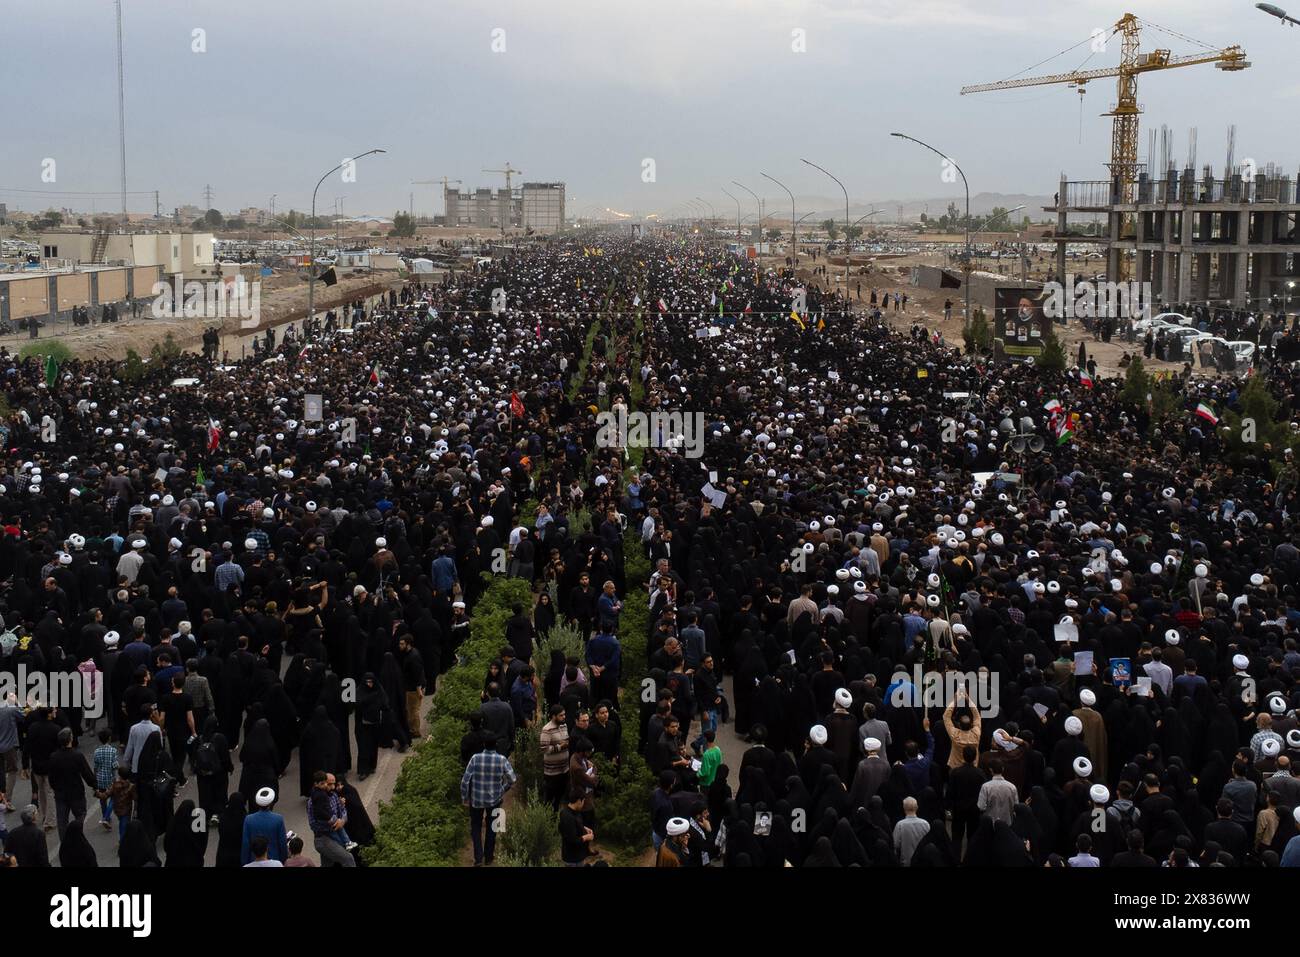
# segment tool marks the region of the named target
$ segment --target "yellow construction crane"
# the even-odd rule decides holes
[[[1141,109],[1137,100],[1137,79],[1140,74],[1179,67],[1210,63],[1224,71],[1238,71],[1251,66],[1239,44],[1219,49],[1127,13],[1115,25],[1111,37],[1119,34],[1122,38],[1120,64],[1116,67],[1082,70],[1045,76],[1013,78],[998,82],[962,87],[961,94],[1061,83],[1071,84],[1082,94],[1087,82],[1117,76],[1117,100],[1114,108],[1106,115],[1114,116],[1110,164],[1111,181],[1119,186],[1119,198],[1122,203],[1130,196],[1130,185],[1137,180],[1138,119]],[[1140,26],[1145,26],[1204,47],[1203,52],[1173,56],[1168,49],[1156,49],[1146,53],[1138,52]],[[1090,42],[1090,37],[1075,46]]]

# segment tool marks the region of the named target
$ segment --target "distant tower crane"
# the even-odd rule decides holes
[[[463,183],[460,179],[452,180],[444,176],[439,179],[435,179],[426,181],[411,181],[413,185],[435,185],[441,183],[443,188],[444,204],[444,216],[447,212],[445,202],[445,196],[448,185],[452,183],[459,185]]]
[[[505,175],[506,183],[507,207],[500,209],[501,230],[504,237],[507,227],[507,221],[509,217],[509,202],[513,199],[512,184],[512,176],[522,174],[521,170],[513,169],[508,160],[504,169],[484,169],[483,172],[498,173]]]

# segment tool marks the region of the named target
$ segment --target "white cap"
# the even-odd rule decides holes
[[[313,512],[317,510],[317,502],[309,500],[305,504],[306,511]]]
[[[827,587],[827,592],[828,596],[833,597],[838,596],[840,590],[838,585],[832,584]]]
[[[872,737],[868,737],[863,742],[864,751],[869,752],[877,752],[881,750],[882,744],[878,738]]]
[[[1089,688],[1082,688],[1079,693],[1079,699],[1081,704],[1086,707],[1093,707],[1096,703],[1096,694]]]
[[[852,703],[852,695],[846,688],[841,688],[836,690],[834,697],[836,705],[845,709],[850,708]]]
[[[1280,715],[1285,713],[1287,706],[1286,698],[1279,694],[1269,696],[1269,705],[1271,713]]]
[[[1171,629],[1166,631],[1164,636],[1166,643],[1177,645],[1181,636],[1177,629]]]
[[[485,515],[481,520],[481,527],[488,528],[493,526],[495,520],[493,515]]]
[[[1264,576],[1258,572],[1252,574],[1249,579],[1251,585],[1258,587],[1264,585]]]
[[[359,584],[354,586],[353,593],[353,597],[358,597],[366,593],[365,587]]]
[[[1268,757],[1276,757],[1281,751],[1282,744],[1279,738],[1270,737],[1265,739],[1261,743],[1261,750],[1264,755]]]
[[[1300,825],[1300,806],[1297,806],[1293,812],[1293,817],[1297,824]]]
[[[1082,721],[1076,716],[1072,715],[1066,719],[1064,726],[1066,731],[1069,735],[1076,736],[1081,735],[1083,728]]]
[[[689,829],[689,823],[687,819],[680,817],[674,817],[669,819],[666,826],[666,831],[668,836],[679,836],[686,833]]]
[[[387,543],[386,538],[380,537],[375,540],[375,545],[377,549],[383,549],[387,547]]]
[[[117,645],[120,639],[118,632],[114,631],[108,631],[104,637],[104,644],[108,647],[113,647]]]
[[[1093,768],[1092,762],[1086,756],[1077,756],[1072,763],[1072,768],[1077,776],[1086,778],[1092,774]]]
[[[827,730],[823,725],[817,724],[810,729],[809,736],[814,745],[824,745],[828,738]]]
[[[268,507],[263,509],[262,515],[264,519],[273,519],[275,516],[275,512],[273,508]]]
[[[1053,580],[1047,583],[1046,588],[1049,593],[1056,594],[1060,592],[1060,582]]]
[[[274,803],[276,796],[275,791],[269,787],[263,787],[256,793],[255,800],[257,805],[264,808],[269,807]]]
[[[959,622],[952,625],[951,628],[953,634],[960,636],[968,635],[969,631],[967,627]]]
[[[1249,665],[1249,661],[1248,657],[1242,654],[1235,654],[1232,660],[1233,667],[1238,671],[1244,671],[1248,669]]]
[[[452,609],[463,609],[467,607],[464,601],[458,601],[453,602]]]
[[[244,542],[244,549],[251,551],[258,549],[258,543],[256,539],[249,537]]]
[[[1300,728],[1287,731],[1286,740],[1288,747],[1293,748],[1300,749]]]
[[[1109,802],[1110,798],[1110,793],[1107,787],[1103,784],[1098,783],[1091,786],[1089,793],[1090,798],[1093,803],[1100,804],[1105,804]]]
[[[865,594],[867,590],[866,582],[859,579],[854,582],[854,592],[857,594]]]
[[[66,553],[60,553],[58,560],[60,565],[70,565],[73,560],[71,555],[65,552]]]
[[[835,575],[836,579],[840,581],[846,581],[851,577],[848,568],[841,568],[836,570]]]

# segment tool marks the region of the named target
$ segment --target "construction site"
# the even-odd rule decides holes
[[[963,87],[962,95],[1052,84],[1066,84],[1083,95],[1092,81],[1116,79],[1116,99],[1108,114],[1113,120],[1109,178],[1074,180],[1062,172],[1054,200],[1044,211],[1055,215],[1056,275],[1062,281],[1068,273],[1067,246],[1085,244],[1097,248],[1107,280],[1149,283],[1152,300],[1166,304],[1194,303],[1240,309],[1287,305],[1296,279],[1296,230],[1300,204],[1295,178],[1280,166],[1235,156],[1235,126],[1227,128],[1225,159],[1217,174],[1212,164],[1197,167],[1197,128],[1188,130],[1186,152],[1181,164],[1174,156],[1176,136],[1168,127],[1149,131],[1145,161],[1139,162],[1139,76],[1203,64],[1231,74],[1251,66],[1239,44],[1217,48],[1129,14],[1115,23],[1110,37],[1120,39],[1121,54],[1119,66],[1007,80]],[[1150,33],[1201,47],[1195,52],[1175,55],[1169,48],[1140,49],[1144,27]],[[1101,234],[1087,235],[1078,224],[1104,216]]]

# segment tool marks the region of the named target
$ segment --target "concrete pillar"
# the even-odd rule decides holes
[[[1234,274],[1232,305],[1239,308],[1244,307],[1246,299],[1249,259],[1249,253],[1230,253]]]

